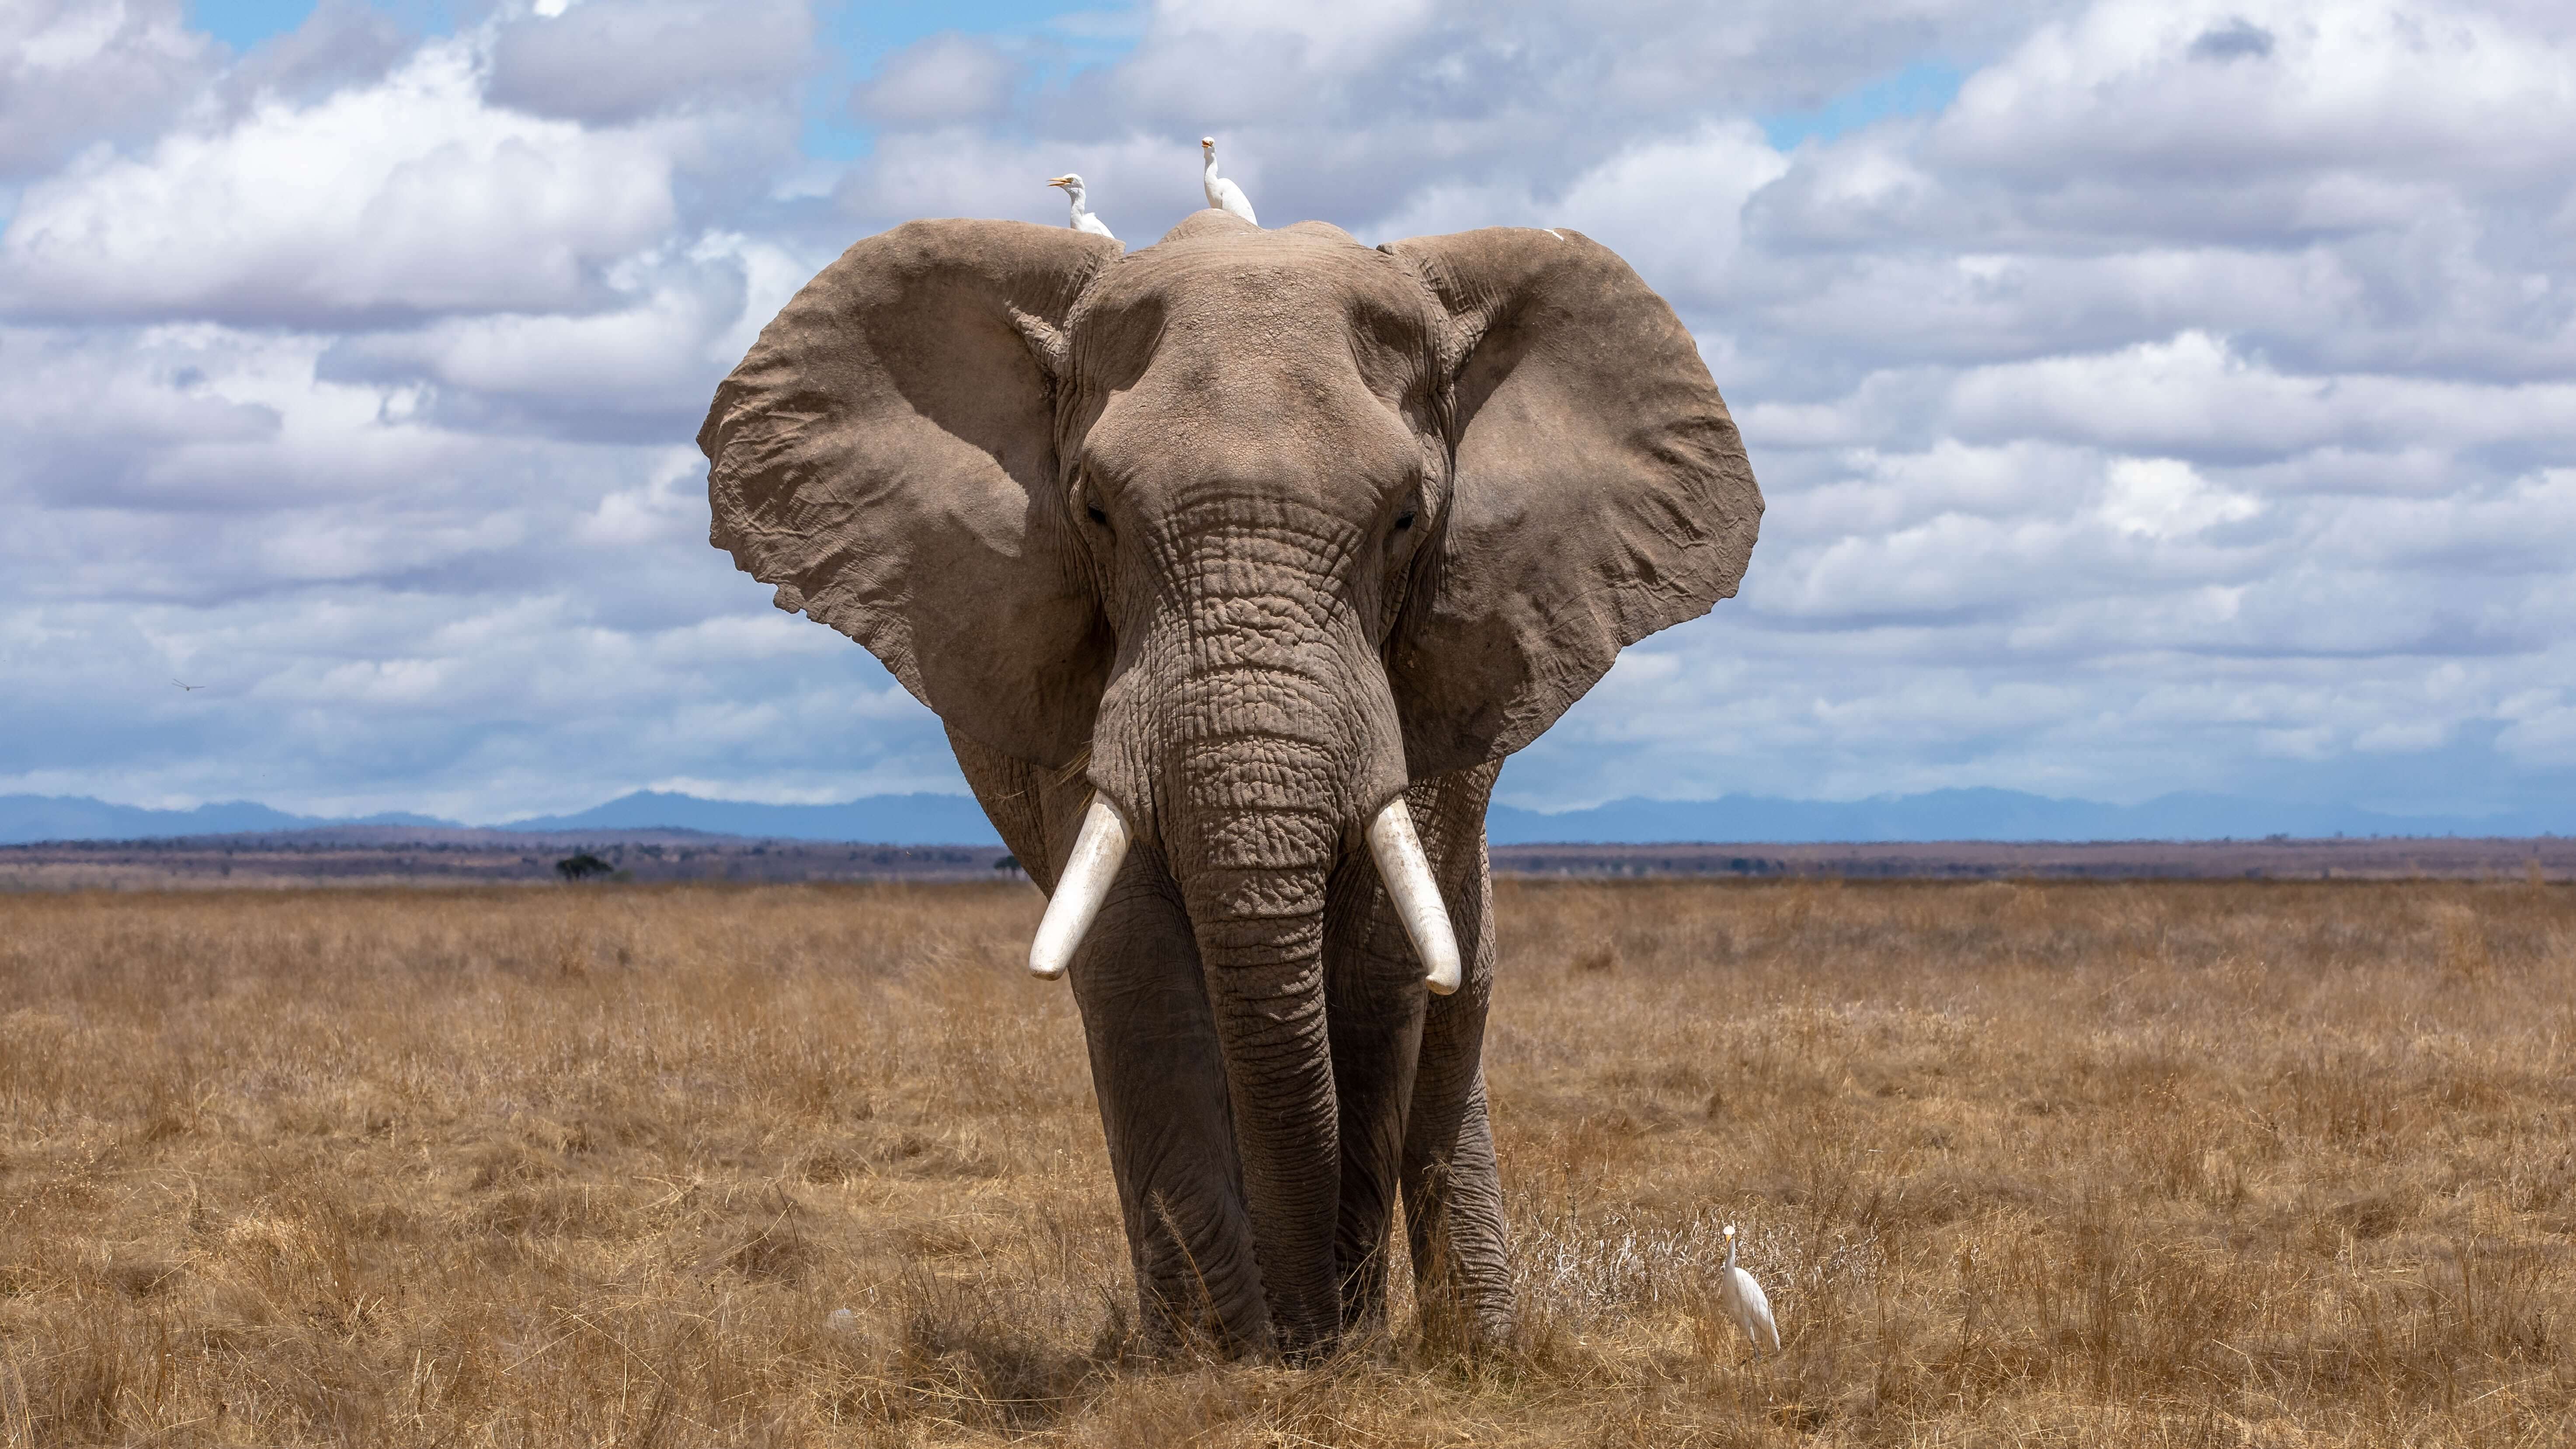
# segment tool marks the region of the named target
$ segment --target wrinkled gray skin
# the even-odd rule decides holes
[[[965,775],[1008,846],[1050,892],[1094,791],[1120,810],[1137,840],[1071,969],[1147,1323],[1253,1352],[1307,1355],[1384,1316],[1388,1227],[1400,1192],[1428,1326],[1488,1338],[1511,1322],[1503,1221],[1479,1055],[1495,962],[1482,820],[1500,760],[1541,732],[1633,642],[1735,592],[1763,506],[1734,426],[1685,329],[1621,260],[1579,233],[1499,228],[1367,248],[1322,223],[1266,231],[1208,210],[1132,256],[1107,239],[1013,222],[919,221],[858,243],[791,301],[719,390],[698,441],[711,460],[712,541],[798,609],[864,643],[944,721]],[[1461,990],[1434,998],[1361,838],[1366,821],[1401,792],[1418,824],[1466,962]]]

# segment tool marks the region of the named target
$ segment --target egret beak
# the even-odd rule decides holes
[[[1062,188],[1070,185],[1070,176],[1061,176],[1046,181],[1048,186]]]
[[[1212,149],[1215,143],[1212,137],[1203,137],[1201,144],[1204,149]]]

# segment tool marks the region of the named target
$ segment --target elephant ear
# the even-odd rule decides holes
[[[1614,253],[1574,231],[1497,228],[1395,242],[1382,249],[1413,266],[1452,318],[1450,440],[1455,469],[1445,518],[1415,581],[1389,655],[1389,676],[1404,723],[1410,773],[1423,779],[1505,755],[1529,743],[1600,679],[1625,645],[1704,612],[1736,591],[1754,542],[1763,505],[1737,430],[1692,340],[1670,308]]]
[[[1110,652],[1057,491],[1053,392],[1064,319],[1088,282],[1122,252],[1113,240],[1023,222],[917,221],[857,243],[797,293],[718,389],[697,442],[710,461],[711,543],[776,591],[777,606],[827,624],[868,647],[908,689],[958,731],[1009,756],[1055,766],[1071,759],[1088,739]]]

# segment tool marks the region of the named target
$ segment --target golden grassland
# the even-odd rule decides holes
[[[1551,1444],[2566,1445],[2576,1427],[2576,890],[2533,883],[1872,884],[1502,883],[1503,970],[1487,1058],[1524,1315],[1516,1343],[1471,1359],[1397,1329],[1313,1371],[1140,1357],[1114,1201],[1070,998],[1017,969],[1041,902],[1025,884],[0,895],[0,1444],[773,1445],[912,1443]],[[1760,1362],[1714,1306],[1710,1271],[1730,1221],[1779,1311],[1786,1352]]]

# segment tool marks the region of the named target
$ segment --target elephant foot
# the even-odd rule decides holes
[[[1131,1339],[1135,1351],[1147,1358],[1166,1362],[1268,1362],[1293,1367],[1311,1367],[1327,1361],[1338,1352],[1345,1337],[1336,1325],[1293,1333],[1268,1315],[1253,1323],[1229,1327],[1211,1309],[1204,1298],[1188,1291],[1164,1292],[1149,1287],[1140,1292],[1137,1328]]]
[[[1427,1349],[1468,1358],[1485,1358],[1508,1350],[1515,1341],[1516,1320],[1508,1307],[1480,1306],[1445,1297],[1423,1301],[1418,1319],[1422,1345]]]
[[[1330,1360],[1337,1352],[1340,1346],[1338,1335],[1327,1336],[1300,1344],[1282,1348],[1278,1355],[1279,1362],[1290,1368],[1315,1368]]]
[[[1435,1259],[1440,1268],[1414,1278],[1414,1295],[1424,1348],[1478,1359],[1510,1348],[1515,1334],[1511,1282],[1480,1282],[1498,1275],[1466,1270],[1454,1259]]]
[[[1167,1361],[1229,1361],[1268,1358],[1276,1347],[1268,1320],[1229,1326],[1193,1284],[1143,1287],[1138,1294],[1137,1348],[1148,1358]]]

